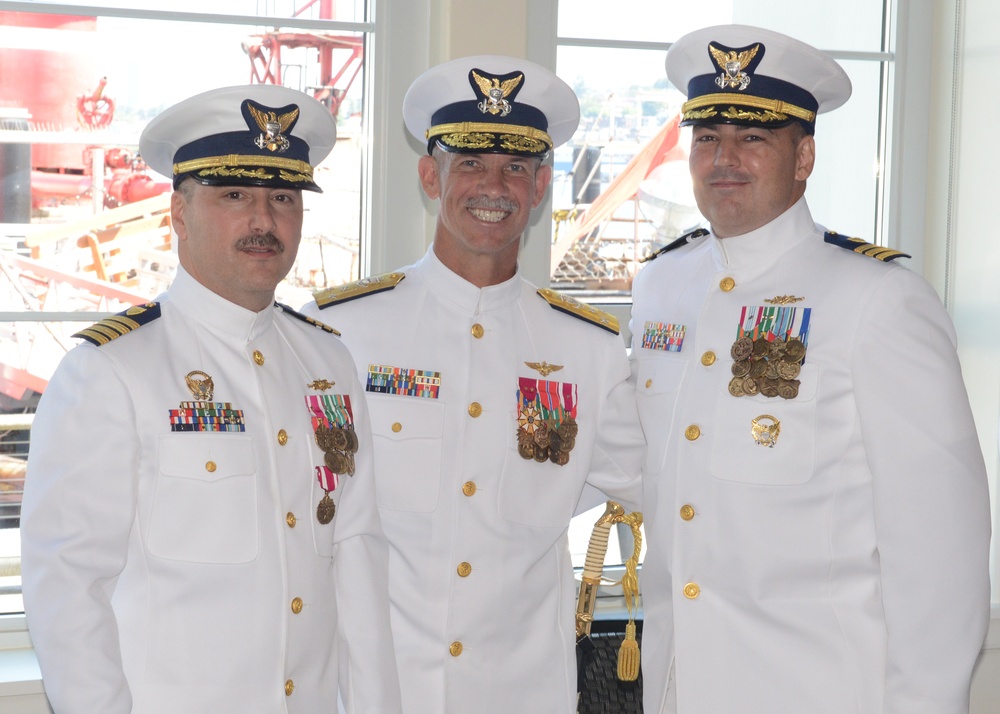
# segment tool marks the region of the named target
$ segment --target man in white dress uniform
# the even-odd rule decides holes
[[[175,179],[171,208],[181,267],[172,285],[156,301],[130,309],[78,333],[86,341],[67,353],[41,400],[33,427],[22,523],[24,596],[28,623],[50,701],[56,714],[218,714],[222,712],[313,713],[335,711],[339,690],[349,713],[399,712],[399,693],[388,620],[387,547],[375,503],[372,447],[364,396],[347,350],[330,328],[274,302],[275,287],[292,266],[302,234],[302,190],[319,191],[312,172],[335,143],[335,123],[326,107],[303,93],[271,85],[230,87],[195,96],[164,111],[143,131],[139,150],[150,167]]]
[[[803,195],[815,158],[815,114],[841,106],[850,96],[851,82],[836,62],[809,46],[777,33],[744,26],[721,26],[692,32],[670,48],[666,62],[668,78],[687,95],[681,123],[692,126],[690,166],[697,203],[712,228],[678,239],[641,270],[634,283],[632,366],[640,414],[649,445],[643,479],[648,548],[642,575],[645,620],[643,669],[645,713],[718,714],[958,714],[968,710],[971,672],[989,623],[989,502],[984,466],[957,357],[954,327],[930,285],[898,262],[900,253],[826,231],[814,223]]]
[[[586,483],[633,508],[638,505],[643,441],[628,376],[628,362],[614,317],[526,281],[518,269],[519,244],[531,210],[540,204],[552,173],[543,161],[555,147],[571,137],[579,122],[579,106],[573,91],[553,73],[533,63],[503,56],[466,57],[432,68],[414,81],[403,102],[406,127],[428,150],[419,163],[420,183],[429,197],[441,203],[432,247],[417,264],[320,293],[308,311],[337,327],[352,352],[368,394],[375,445],[378,504],[390,546],[390,600],[404,706],[408,714],[572,713],[576,704],[575,589],[566,531]]]

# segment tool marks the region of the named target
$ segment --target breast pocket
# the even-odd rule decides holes
[[[672,432],[671,425],[681,382],[684,378],[687,361],[676,357],[640,359],[636,369],[636,401],[641,423],[647,443],[646,460],[644,466],[644,473],[656,473],[662,469],[666,457],[667,437]]]
[[[245,563],[254,559],[258,551],[258,519],[253,440],[248,434],[183,434],[160,436],[157,454],[158,468],[150,515],[148,545],[151,554],[166,559],[203,563]]]
[[[439,493],[442,462],[441,456],[444,415],[444,406],[434,400],[409,397],[368,394],[367,399],[370,413],[375,455],[375,477],[378,506],[389,509],[416,512],[431,512],[436,506]]]
[[[802,367],[798,394],[794,398],[766,397],[762,395],[735,397],[726,390],[717,394],[715,428],[709,470],[715,478],[726,481],[766,485],[791,485],[806,483],[813,474],[815,459],[817,392],[820,373],[817,367],[807,364]]]

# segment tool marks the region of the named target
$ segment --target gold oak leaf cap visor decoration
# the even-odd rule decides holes
[[[307,94],[278,85],[247,85],[221,88],[196,95],[168,108],[149,123],[139,139],[140,156],[154,171],[173,179],[174,189],[188,175],[205,185],[248,185],[322,191],[314,180],[313,169],[329,155],[336,141],[336,121],[327,107]]]
[[[426,146],[429,154],[435,146],[446,151],[460,153],[500,153],[516,155],[544,157],[554,148],[568,141],[577,129],[580,116],[579,102],[573,90],[550,70],[526,60],[498,55],[482,55],[456,59],[434,67],[420,75],[409,88],[403,100],[404,121],[409,132]]]
[[[839,107],[850,98],[852,90],[850,79],[837,62],[816,48],[777,32],[743,25],[723,25],[697,30],[682,37],[668,49],[665,63],[668,80],[689,98],[682,106],[682,125],[725,123],[777,129],[797,121],[801,123],[809,134],[814,133],[816,115]]]

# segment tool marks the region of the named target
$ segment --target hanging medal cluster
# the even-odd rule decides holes
[[[355,429],[349,395],[306,395],[306,402],[309,409],[316,442],[324,454],[324,465],[316,467],[316,477],[325,494],[317,507],[317,520],[324,525],[331,522],[335,513],[335,505],[329,493],[337,489],[341,475],[353,475],[355,471],[355,455],[358,450],[359,442]]]
[[[541,462],[550,461],[559,465],[567,465],[578,434],[577,413],[577,388],[575,384],[521,377],[519,381],[517,393],[518,410],[517,425],[518,452],[522,458]]]
[[[743,307],[736,340],[731,349],[733,376],[729,385],[729,393],[736,397],[760,395],[771,398],[793,399],[797,396],[800,384],[798,377],[806,355],[811,309],[772,305],[760,307]],[[801,298],[785,297],[787,301]]]

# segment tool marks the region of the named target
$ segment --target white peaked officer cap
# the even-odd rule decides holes
[[[571,138],[579,125],[580,112],[578,99],[572,89],[551,71],[539,65],[522,59],[493,55],[483,55],[460,58],[431,68],[414,81],[404,97],[403,106],[404,121],[409,132],[420,141],[427,143],[428,154],[436,146],[446,151],[466,153],[499,153],[542,157]]]
[[[682,106],[682,125],[724,123],[775,128],[799,121],[812,135],[817,114],[835,109],[847,101],[852,91],[850,79],[836,61],[814,47],[777,32],[745,25],[723,25],[696,30],[682,37],[670,47],[666,59],[666,69],[669,81],[689,98]]]
[[[336,141],[336,121],[327,107],[307,94],[279,85],[246,85],[221,88],[196,95],[166,109],[149,123],[140,137],[139,152],[146,164],[162,175],[172,177],[175,189],[186,175],[206,185],[251,185],[282,188],[295,188],[322,192],[313,179],[313,170],[331,151]]]

